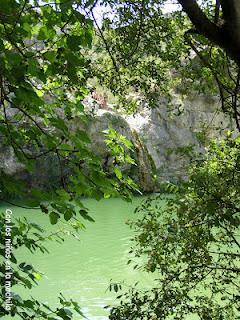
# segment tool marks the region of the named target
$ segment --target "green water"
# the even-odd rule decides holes
[[[111,279],[115,282],[125,281],[128,285],[139,281],[141,287],[146,288],[151,286],[152,278],[147,274],[133,269],[133,265],[126,265],[129,258],[130,238],[134,232],[124,223],[129,219],[135,218],[133,212],[135,208],[140,202],[141,198],[135,198],[132,203],[127,203],[119,199],[102,200],[98,202],[94,200],[85,200],[85,204],[90,210],[91,216],[95,219],[96,223],[86,223],[86,230],[80,232],[80,242],[71,237],[67,237],[66,241],[62,244],[50,242],[46,245],[50,252],[49,254],[36,253],[33,255],[26,251],[24,251],[17,255],[22,261],[26,261],[31,263],[39,269],[44,275],[38,286],[31,290],[31,295],[36,298],[51,305],[56,305],[58,302],[57,296],[60,291],[67,298],[71,298],[79,302],[83,312],[90,320],[99,320],[108,319],[108,311],[103,308],[106,305],[114,305],[116,302],[116,294],[107,290]],[[51,227],[48,220],[48,217],[37,211],[29,211],[17,208],[12,208],[15,218],[23,215],[40,224],[50,231]],[[27,290],[24,293],[21,289],[21,294],[26,294]]]

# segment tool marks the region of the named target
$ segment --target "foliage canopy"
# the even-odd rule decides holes
[[[120,305],[111,310],[110,319],[184,319],[188,316],[198,319],[239,319],[240,315],[239,293],[240,253],[240,244],[239,240],[240,224],[239,212],[240,208],[239,188],[240,184],[240,157],[239,138],[235,139],[229,137],[220,141],[212,141],[204,158],[198,160],[191,167],[189,174],[189,181],[184,185],[175,188],[173,196],[169,197],[163,195],[144,201],[136,211],[140,216],[137,221],[131,224],[136,234],[132,250],[136,258],[144,256],[146,261],[143,265],[139,265],[138,259],[138,267],[143,268],[149,272],[154,272],[155,282],[154,287],[151,291],[143,292],[134,288],[125,295]],[[161,199],[165,199],[165,205],[162,204]]]
[[[129,200],[131,191],[136,189],[136,183],[116,169],[112,175],[104,171],[101,159],[89,147],[90,139],[82,129],[72,130],[72,120],[77,118],[81,126],[89,120],[85,113],[82,101],[88,92],[87,81],[90,74],[89,57],[86,53],[91,47],[94,30],[93,22],[83,10],[92,4],[80,4],[76,1],[45,1],[9,0],[0,3],[0,52],[1,56],[0,67],[0,135],[1,146],[14,151],[14,156],[30,175],[37,171],[37,162],[47,156],[55,158],[59,171],[59,179],[51,190],[44,190],[24,184],[21,177],[8,175],[1,169],[0,189],[1,193],[1,200],[14,205],[15,198],[25,198],[25,208],[39,208],[49,219],[51,224],[67,221],[75,233],[82,228],[81,218],[93,221],[81,201],[83,196],[97,198],[119,196]],[[1,292],[1,306],[0,316],[9,315],[13,316],[18,315],[23,319],[39,317],[46,319],[70,319],[74,315],[66,308],[71,306],[74,310],[82,314],[76,303],[60,297],[61,308],[52,310],[34,299],[24,300],[16,294],[12,299],[13,307],[10,314],[4,307],[5,289],[3,284]],[[44,243],[48,235],[44,236],[44,229],[26,220],[12,221],[12,247],[15,251],[20,247],[25,247],[31,251],[40,250],[45,252]],[[14,291],[17,284],[30,289],[39,277],[38,273],[29,263],[19,261],[12,255],[12,285]],[[125,161],[133,164],[133,159],[126,152],[131,147],[131,143],[112,130],[107,137],[110,149],[117,150],[118,162]],[[1,215],[1,257],[5,255],[5,216]],[[5,260],[1,264],[1,283],[4,284],[5,268]]]

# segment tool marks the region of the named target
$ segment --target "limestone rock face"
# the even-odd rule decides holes
[[[108,111],[99,109],[96,113],[91,119],[85,129],[87,132],[92,142],[92,148],[98,155],[102,156],[106,156],[106,145],[104,141],[106,137],[104,133],[110,127],[116,130],[120,134],[125,136],[131,140],[132,138],[132,131],[130,126],[126,120],[119,114],[112,111]]]
[[[13,149],[7,146],[0,145],[0,172],[2,171],[4,174],[9,175],[14,175],[21,172],[25,169],[23,165],[17,161],[17,159],[14,153]]]
[[[132,168],[126,164],[121,169],[132,176],[139,184],[142,190],[146,192],[157,191],[157,186],[153,179],[153,173],[157,178],[157,180],[175,180],[186,177],[186,169],[189,159],[176,152],[177,149],[189,146],[194,145],[195,150],[203,150],[203,146],[198,141],[197,136],[203,128],[208,137],[214,137],[220,134],[218,128],[227,128],[231,127],[228,118],[221,113],[217,112],[220,107],[218,98],[202,96],[192,96],[182,100],[177,96],[172,99],[172,105],[177,115],[172,115],[169,111],[169,105],[165,98],[159,101],[159,106],[153,109],[148,108],[144,106],[140,108],[139,112],[134,115],[128,116],[121,114],[108,107],[104,109],[98,106],[91,115],[89,123],[84,125],[78,123],[78,119],[74,119],[72,126],[73,130],[79,127],[86,131],[92,141],[90,147],[94,152],[102,158],[103,165],[106,170],[111,171],[114,165],[111,155],[104,142],[105,138],[104,131],[111,127],[121,134],[125,136],[135,144],[135,155],[137,166]],[[42,158],[38,166],[36,174],[31,176],[24,172],[24,167],[18,163],[12,149],[0,145],[0,172],[11,175],[21,175],[24,179],[28,180],[30,186],[36,186],[45,187],[54,186],[59,179],[59,170],[56,159]]]
[[[176,152],[178,149],[193,145],[195,150],[204,151],[203,147],[197,138],[198,135],[203,129],[207,137],[213,138],[219,135],[219,129],[230,128],[231,126],[227,117],[218,111],[220,107],[218,98],[202,96],[189,97],[185,100],[173,99],[172,103],[176,109],[180,109],[178,114],[172,116],[165,100],[160,101],[158,107],[153,109],[143,108],[138,114],[127,117],[126,119],[132,130],[136,131],[144,144],[155,166],[157,177],[162,180],[177,180],[186,176],[186,169],[189,159]]]
[[[125,120],[122,115],[112,111],[102,110],[104,109],[98,109],[86,128],[85,128],[91,140],[91,147],[95,153],[102,158],[102,163],[105,169],[112,171],[114,164],[113,165],[111,154],[107,148],[104,141],[107,137],[103,133],[109,128],[113,128],[120,134],[124,135],[128,139],[132,141],[135,147],[135,155],[137,166],[131,166],[128,164],[121,166],[122,171],[131,175],[138,184],[143,192],[150,192],[154,190],[154,185],[152,177],[153,168],[152,164],[149,159],[149,155],[147,150],[139,135],[139,133],[131,127],[131,123],[128,123],[126,118]]]
[[[137,168],[134,172],[134,176],[140,185],[143,191],[149,192],[156,190],[157,186],[153,180],[153,174],[157,175],[157,180],[168,180],[175,181],[186,177],[187,174],[186,169],[190,159],[176,151],[179,149],[194,146],[194,150],[204,152],[204,147],[199,141],[198,137],[203,130],[207,137],[212,138],[219,136],[219,129],[223,131],[232,126],[228,118],[220,112],[220,102],[218,97],[199,96],[189,96],[183,100],[176,94],[171,101],[173,113],[166,99],[160,99],[158,107],[153,109],[143,106],[136,114],[129,116],[112,111],[104,110],[99,107],[95,109],[93,119],[89,124],[87,131],[92,141],[92,146],[99,155],[104,158],[109,156],[106,149],[102,132],[110,126],[120,133],[124,135],[134,143],[136,152]],[[125,170],[130,169],[126,165]]]

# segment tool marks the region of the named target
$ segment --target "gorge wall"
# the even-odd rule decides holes
[[[90,122],[89,128],[87,130],[90,135],[94,147],[102,156],[106,155],[106,148],[103,141],[105,137],[100,133],[110,126],[133,141],[136,151],[136,156],[138,165],[135,174],[135,178],[140,185],[143,191],[149,192],[157,189],[156,181],[176,181],[181,178],[185,178],[187,174],[186,167],[189,162],[189,158],[178,151],[193,147],[197,151],[204,151],[204,147],[200,138],[206,136],[206,138],[213,138],[218,136],[232,126],[228,117],[220,112],[220,103],[219,98],[200,95],[189,96],[184,100],[176,95],[172,100],[172,106],[171,111],[165,98],[161,99],[157,107],[152,109],[143,105],[136,114],[128,116],[109,109],[96,108],[93,117],[94,121]]]
[[[160,99],[158,107],[151,109],[143,105],[135,115],[124,115],[109,106],[103,109],[95,104],[94,107],[88,106],[91,111],[90,121],[84,128],[91,139],[91,147],[102,159],[105,165],[111,162],[111,156],[104,142],[105,137],[103,132],[111,127],[132,141],[135,147],[135,155],[137,166],[132,169],[127,165],[122,170],[130,171],[144,192],[157,191],[157,180],[177,180],[186,176],[186,166],[189,161],[189,159],[176,151],[180,148],[184,148],[195,145],[195,150],[203,150],[203,146],[199,141],[198,137],[203,129],[207,137],[211,138],[219,135],[219,127],[222,131],[232,126],[228,119],[220,112],[218,112],[220,107],[218,98],[214,97],[198,96],[192,96],[183,100],[176,95],[171,102],[176,114],[174,115],[169,112],[168,102],[164,99]],[[57,182],[60,176],[56,164],[56,159],[45,157],[38,160],[38,170],[34,176],[30,176],[26,173],[24,168],[16,159],[12,150],[8,147],[0,146],[0,171],[6,174],[13,175],[21,175],[25,180],[29,180],[30,185],[44,187],[54,186]],[[78,127],[78,121],[74,118],[74,126]]]

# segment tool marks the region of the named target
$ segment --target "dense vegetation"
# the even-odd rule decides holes
[[[85,15],[79,12],[78,2],[57,2],[53,5],[43,1],[10,1],[1,2],[0,21],[1,79],[0,83],[1,97],[0,125],[1,137],[1,145],[12,149],[19,162],[32,174],[38,170],[36,161],[47,156],[56,157],[61,179],[49,190],[32,188],[22,181],[21,177],[14,177],[1,172],[0,188],[2,201],[13,204],[16,198],[25,198],[25,207],[40,208],[49,218],[52,225],[60,221],[68,221],[73,233],[83,227],[80,218],[92,220],[81,201],[81,197],[86,196],[98,199],[102,197],[120,196],[129,199],[129,190],[137,188],[132,180],[115,170],[114,177],[104,172],[101,161],[89,148],[90,140],[83,130],[70,130],[71,120],[77,117],[80,124],[88,121],[82,102],[88,91],[86,86],[89,73],[89,60],[84,52],[91,47],[94,31],[93,22]],[[14,285],[21,284],[30,289],[40,276],[29,263],[15,260],[14,251],[24,246],[31,251],[38,250],[44,251],[43,242],[54,237],[45,234],[41,227],[24,219],[13,222],[11,237],[13,249],[11,260],[12,273],[11,280],[14,292]],[[18,315],[24,319],[31,317],[53,318],[53,314],[67,320],[71,315],[67,309],[68,303],[62,302],[63,307],[54,312],[49,310],[39,302],[34,300],[23,300],[17,295],[13,295],[11,315]],[[126,152],[132,144],[112,129],[106,137],[109,146],[118,162],[133,162]],[[5,296],[4,277],[7,267],[2,261],[1,266],[1,316],[10,313],[4,307]],[[1,255],[5,257],[5,215],[1,215]],[[65,169],[71,170],[71,176]]]
[[[131,223],[136,233],[132,250],[135,256],[135,265],[148,271],[153,272],[156,279],[153,291],[138,291],[135,287],[125,295],[119,307],[112,309],[110,319],[184,319],[187,314],[190,318],[197,315],[201,319],[239,319],[240,306],[239,301],[239,262],[240,254],[239,227],[240,219],[239,215],[240,203],[239,193],[240,177],[240,138],[234,139],[230,136],[217,142],[211,142],[204,158],[196,159],[189,172],[189,181],[179,187],[174,187],[174,197],[159,196],[145,201],[135,212],[141,215],[137,222]],[[141,266],[136,258],[146,256],[146,262]],[[166,203],[163,207],[159,199],[165,199]]]
[[[81,201],[82,195],[96,198],[118,196],[129,199],[132,191],[138,189],[131,178],[123,175],[117,166],[113,176],[104,171],[101,161],[89,147],[90,140],[83,130],[70,130],[72,120],[77,117],[80,123],[88,121],[82,102],[88,91],[89,79],[94,78],[118,96],[119,102],[127,111],[136,111],[136,105],[126,99],[126,95],[133,91],[148,99],[150,107],[154,107],[159,94],[167,95],[170,101],[173,90],[183,95],[187,94],[189,88],[195,92],[220,93],[223,111],[232,117],[239,131],[239,86],[240,82],[239,61],[239,5],[237,1],[203,1],[200,8],[196,1],[179,0],[187,16],[181,11],[164,14],[164,1],[104,1],[100,4],[106,9],[101,21],[96,18],[99,2],[7,0],[0,7],[1,58],[0,65],[0,86],[1,94],[0,117],[1,144],[12,148],[16,157],[31,173],[36,169],[36,160],[52,153],[57,157],[61,174],[59,184],[50,193],[37,189],[29,189],[21,180],[1,173],[0,185],[2,200],[13,202],[9,197],[27,197],[25,206],[38,207],[48,216],[52,224],[66,220],[73,233],[83,227],[77,215],[92,220]],[[191,167],[188,182],[176,188],[174,198],[168,199],[163,209],[158,208],[158,199],[149,200],[139,208],[145,215],[133,227],[137,229],[135,255],[147,255],[146,270],[157,273],[159,279],[153,291],[142,294],[135,289],[130,291],[119,306],[111,310],[110,319],[166,319],[170,316],[176,319],[183,319],[186,314],[196,314],[202,319],[239,319],[239,313],[239,184],[240,160],[238,131],[209,144],[206,156],[200,159],[195,155],[196,162]],[[81,314],[77,303],[60,297],[62,307],[54,310],[35,300],[23,300],[15,294],[10,316],[18,315],[23,319],[69,319],[73,317],[70,307]],[[41,227],[23,219],[13,222],[12,228],[13,249],[24,246],[31,250],[45,250],[43,243],[53,236],[45,235]],[[12,285],[22,284],[29,289],[40,277],[37,271],[27,263],[17,261],[12,254]],[[135,163],[127,153],[133,144],[111,129],[107,136],[107,144],[118,164],[124,162]],[[1,232],[1,253],[4,257],[5,233]],[[1,265],[1,280],[4,284],[5,266],[4,261]],[[2,316],[10,313],[3,305],[0,310]],[[0,229],[4,230],[5,218],[2,214]],[[3,303],[5,298],[4,286],[0,294]]]

